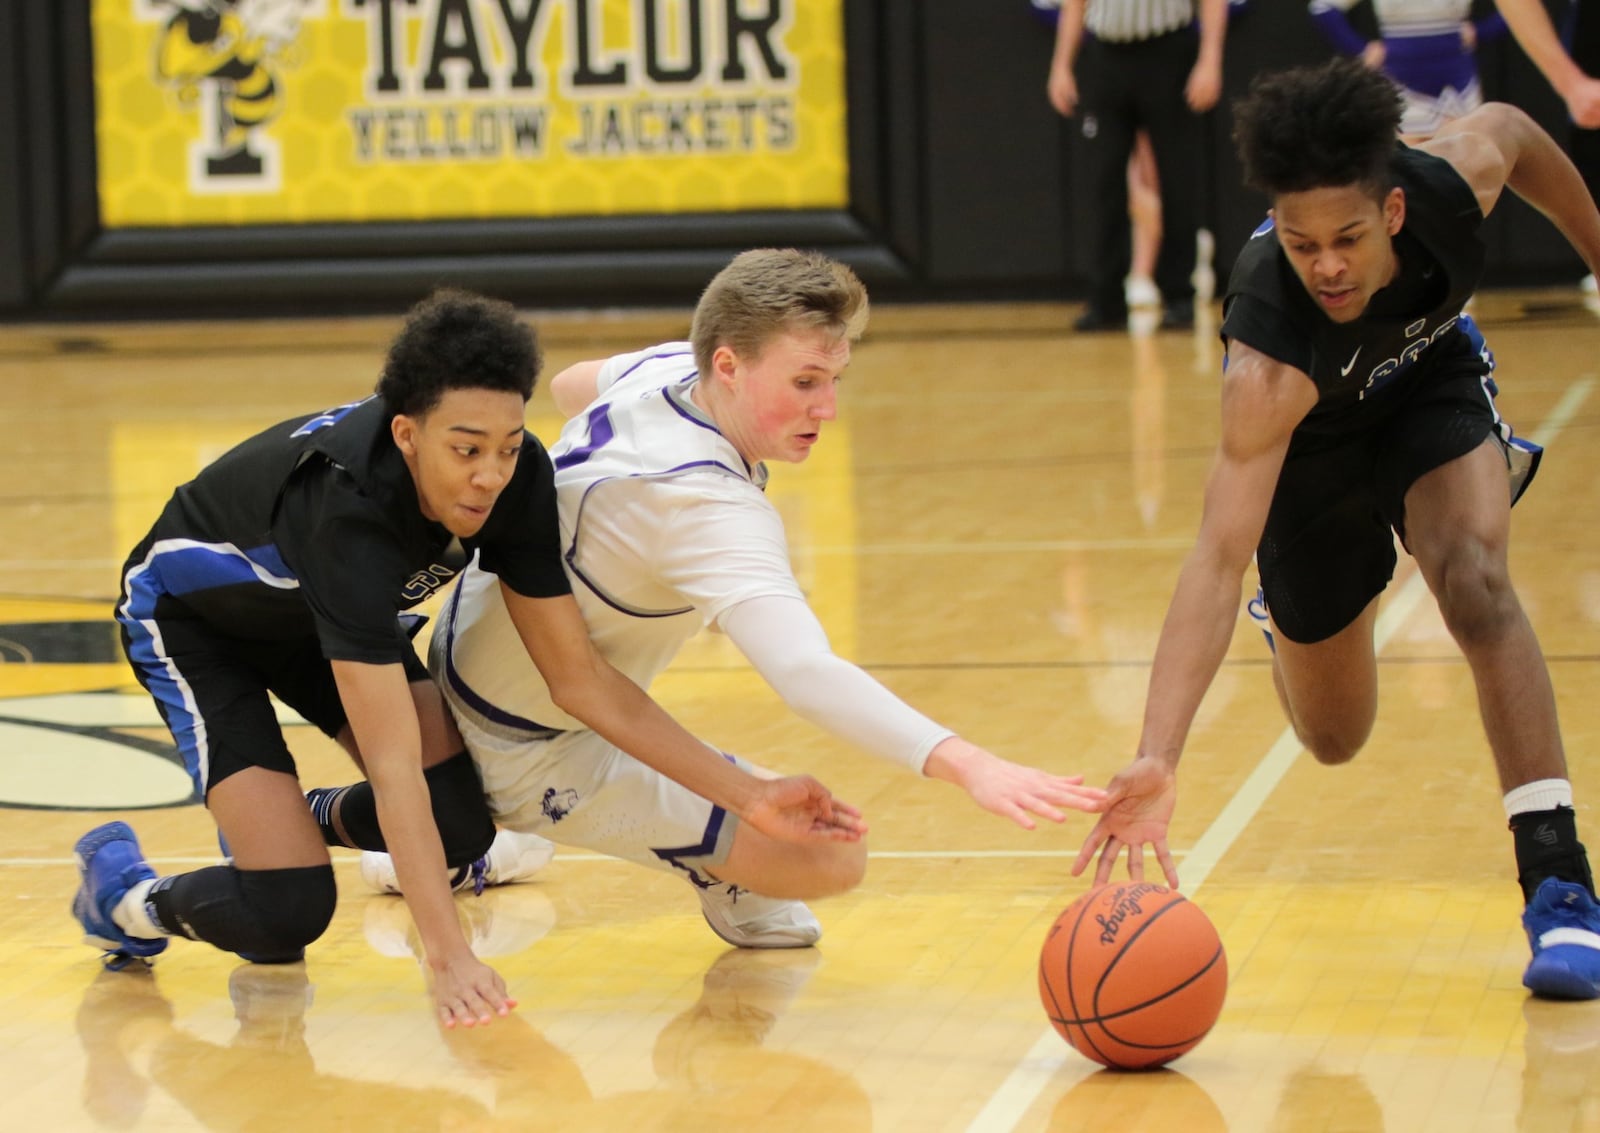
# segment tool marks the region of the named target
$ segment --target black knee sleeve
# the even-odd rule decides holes
[[[465,751],[425,771],[430,791],[433,816],[438,827],[447,863],[452,868],[468,865],[487,854],[496,834],[496,829],[476,766]]]
[[[332,865],[286,869],[243,871],[230,866],[211,867],[160,881],[150,895],[155,920],[171,932],[208,943],[262,962],[298,958],[298,953],[322,934],[332,919],[337,893]]]
[[[486,854],[495,834],[495,827],[475,765],[465,751],[423,772],[430,791],[431,807],[448,865],[452,868],[467,865]],[[388,849],[377,818],[376,798],[370,783],[362,781],[335,794],[321,789],[311,792],[311,805],[329,845],[345,845],[337,833],[341,826],[353,848],[383,851]]]

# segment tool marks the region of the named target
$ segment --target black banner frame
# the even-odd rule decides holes
[[[19,200],[0,199],[0,235],[17,228],[4,253],[18,258],[0,277],[23,280],[22,294],[0,294],[0,307],[23,305],[40,314],[137,317],[234,313],[308,313],[396,309],[441,284],[469,287],[529,305],[555,307],[686,302],[735,252],[756,245],[818,248],[850,264],[873,286],[912,279],[923,236],[916,161],[919,114],[915,59],[903,45],[916,42],[914,20],[907,7],[878,0],[844,0],[849,206],[838,210],[780,210],[568,218],[166,227],[106,229],[101,223],[97,189],[92,42],[88,0],[21,0],[0,19],[0,42],[9,43],[18,67],[17,129],[0,133],[16,138],[27,173],[17,180]]]

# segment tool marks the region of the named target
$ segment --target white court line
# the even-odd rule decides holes
[[[1265,802],[1296,760],[1302,749],[1292,729],[1287,727],[1189,852],[1183,874],[1186,894],[1192,897]],[[967,1133],[1011,1133],[1068,1058],[1069,1047],[1051,1027],[1045,1030],[968,1126]],[[1381,653],[1428,592],[1421,575],[1414,568],[1380,614],[1374,633],[1375,650]],[[1570,421],[1592,389],[1595,379],[1586,377],[1572,383],[1533,436],[1537,443],[1548,446]]]
[[[1128,538],[994,541],[990,540],[878,543],[797,545],[797,550],[816,555],[850,555],[854,556],[893,555],[999,554],[1072,551],[1081,552],[1106,552],[1136,550],[1189,550],[1193,544],[1193,539],[1153,537],[1149,538]]]

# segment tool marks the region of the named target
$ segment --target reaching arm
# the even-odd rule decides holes
[[[1593,271],[1600,270],[1600,215],[1577,169],[1559,145],[1523,111],[1505,103],[1489,103],[1447,125],[1418,148],[1448,160],[1476,194],[1483,214],[1489,214],[1504,187],[1508,187],[1551,220]]]
[[[1148,689],[1143,730],[1134,762],[1112,779],[1102,817],[1085,842],[1072,868],[1079,874],[1102,846],[1095,882],[1107,883],[1122,846],[1129,847],[1129,875],[1143,879],[1142,846],[1152,844],[1170,885],[1179,884],[1166,839],[1167,825],[1176,802],[1175,771],[1197,710],[1224,657],[1237,619],[1242,577],[1263,530],[1277,479],[1294,429],[1315,405],[1318,393],[1306,374],[1234,341],[1223,384],[1221,442],[1207,483],[1199,536],[1182,569],[1158,640]]]
[[[330,666],[374,795],[380,826],[425,951],[432,989],[440,1016],[446,1026],[489,1021],[493,1013],[504,1015],[514,1004],[498,974],[476,959],[463,935],[447,881],[448,872],[423,773],[421,731],[402,665],[374,664],[334,660]]]
[[[576,602],[570,595],[539,599],[522,596],[501,583],[501,591],[518,634],[557,706],[638,760],[771,835],[788,841],[857,840],[865,830],[855,809],[831,798],[821,785],[804,776],[780,780],[759,779],[742,770],[686,730],[595,650]],[[796,783],[805,785],[805,792],[796,791]]]
[[[724,612],[718,623],[768,683],[796,713],[836,735],[881,756],[962,787],[980,806],[1032,830],[1034,814],[1059,822],[1066,817],[1060,809],[1097,810],[1103,792],[1081,786],[1082,776],[1059,776],[1005,760],[958,737],[949,730],[915,711],[857,666],[833,654],[821,625],[805,602],[795,597],[772,595],[747,599]]]
[[[558,411],[568,418],[574,417],[598,397],[598,379],[599,373],[606,360],[597,359],[579,362],[569,366],[550,380],[549,387]]]
[[[1496,4],[1519,44],[1567,104],[1569,113],[1576,124],[1587,129],[1600,128],[1600,81],[1586,74],[1573,60],[1561,42],[1541,0],[1496,0]]]
[[[1231,344],[1222,395],[1222,436],[1206,488],[1200,529],[1195,546],[1183,566],[1159,638],[1150,679],[1139,756],[1160,759],[1175,768],[1202,699],[1224,657],[1237,619],[1241,583],[1265,524],[1267,512],[1293,429],[1316,404],[1316,388],[1306,375],[1238,342]]]
[[[795,713],[851,743],[921,773],[935,746],[955,733],[912,709],[864,671],[833,653],[823,628],[804,601],[796,597],[770,596],[750,598],[731,607],[719,619],[720,628]]]

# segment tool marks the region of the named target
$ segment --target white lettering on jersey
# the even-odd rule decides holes
[[[1386,359],[1372,370],[1359,396],[1363,400],[1371,390],[1380,388],[1402,369],[1418,359],[1422,351],[1457,325],[1460,316],[1456,315],[1445,321],[1429,335],[1421,334],[1426,328],[1426,319],[1419,320],[1406,328],[1407,336],[1423,335],[1408,341],[1397,357]]]
[[[418,571],[406,581],[402,589],[402,599],[409,604],[415,604],[421,602],[443,586],[458,573],[455,569],[439,564],[434,564]]]

